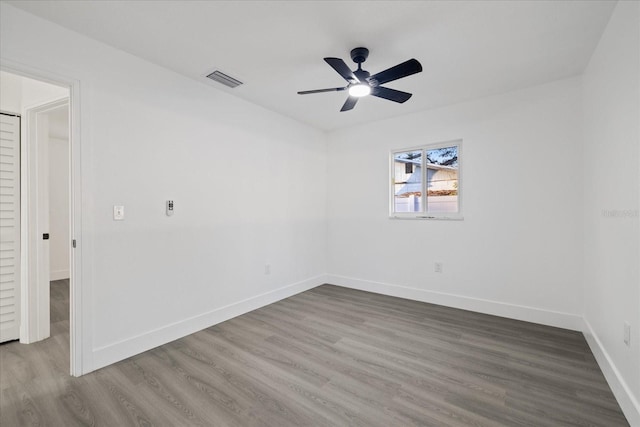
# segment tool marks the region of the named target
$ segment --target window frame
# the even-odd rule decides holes
[[[454,139],[445,141],[391,150],[389,154],[389,219],[395,219],[441,220],[463,220],[463,139]],[[457,173],[458,189],[457,199],[458,207],[458,211],[449,213],[409,212],[395,212],[395,155],[401,153],[412,151],[422,151],[422,158],[426,160],[426,152],[430,150],[449,147],[457,146],[458,158],[458,169]],[[426,191],[427,179],[427,166],[421,168],[421,205],[425,210],[428,206],[427,201],[428,196]]]

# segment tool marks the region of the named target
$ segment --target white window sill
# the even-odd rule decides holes
[[[389,216],[389,219],[398,220],[433,220],[456,221],[460,221],[464,220],[464,217],[460,215],[446,215],[448,216],[440,215],[419,214],[417,215],[401,215],[393,214]]]

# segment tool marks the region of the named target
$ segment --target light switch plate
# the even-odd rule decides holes
[[[124,220],[124,206],[118,205],[114,205],[113,208],[113,219],[116,220]]]

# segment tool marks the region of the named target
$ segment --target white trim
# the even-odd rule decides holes
[[[70,158],[70,215],[71,221],[69,229],[70,237],[70,242],[76,242],[75,248],[71,249],[70,265],[70,373],[74,376],[79,376],[91,370],[93,338],[91,328],[92,323],[91,310],[83,310],[83,307],[91,307],[91,300],[93,281],[90,273],[92,259],[89,252],[91,230],[85,230],[87,227],[83,221],[83,202],[89,198],[83,198],[84,193],[89,191],[86,178],[82,173],[82,165],[91,165],[88,144],[81,139],[81,97],[79,80],[70,80],[70,128],[69,132]]]
[[[23,117],[27,118],[27,113],[31,110],[37,110],[37,112],[48,112],[64,106],[69,103],[69,96],[56,96],[36,103],[25,106],[22,109]]]
[[[91,279],[88,272],[83,269],[82,248],[89,245],[88,239],[83,240],[83,234],[89,236],[90,232],[83,233],[82,210],[82,190],[86,191],[82,184],[82,163],[88,164],[87,149],[81,152],[80,101],[80,80],[75,78],[38,68],[11,60],[5,57],[0,57],[0,69],[9,72],[47,82],[68,87],[70,91],[69,99],[70,103],[70,130],[69,134],[70,146],[70,229],[71,238],[77,241],[78,249],[71,250],[70,259],[70,373],[75,376],[79,376],[90,370],[91,358],[92,338],[90,328],[91,323],[90,310],[83,312],[82,306],[90,307],[91,285]],[[85,254],[85,262],[91,262],[90,257]],[[24,285],[26,278],[20,275]]]
[[[576,314],[566,313],[513,304],[447,293],[426,290],[410,287],[329,274],[326,282],[339,286],[424,302],[498,316],[577,331],[582,331],[582,317]]]
[[[613,393],[629,423],[632,426],[640,426],[640,403],[631,390],[613,361],[605,349],[597,335],[586,318],[583,318],[583,333],[589,346]]]
[[[397,213],[396,214],[390,215],[388,219],[409,220],[435,220],[456,221],[460,221],[464,220],[464,216],[450,216],[452,215],[444,216],[431,216],[426,214],[420,215],[415,214],[410,214],[410,216],[403,216]]]
[[[168,325],[131,338],[101,347],[94,350],[93,359],[93,368],[98,369],[172,341],[183,337],[246,313],[316,287],[326,283],[326,275],[321,275],[299,282],[253,297]]]
[[[54,281],[58,280],[69,279],[70,277],[70,273],[68,269],[66,270],[55,270],[50,272],[50,281]]]
[[[408,151],[412,151],[423,150],[427,148],[432,149],[444,148],[463,143],[463,137],[443,141],[431,142],[409,147],[403,147],[395,149],[390,150],[390,153],[399,153]]]

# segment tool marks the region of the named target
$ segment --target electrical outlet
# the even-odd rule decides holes
[[[442,273],[443,271],[443,263],[441,262],[435,262],[434,265],[434,271],[437,273]]]
[[[267,275],[271,274],[271,265],[269,264],[265,264],[264,269],[264,274]]]
[[[631,327],[629,323],[630,322],[624,322],[624,343],[628,346],[632,345],[631,344]]]

